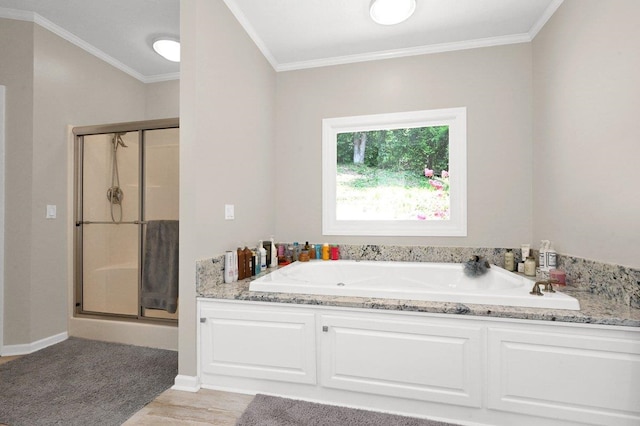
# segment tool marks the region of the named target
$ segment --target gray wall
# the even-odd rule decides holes
[[[39,26],[29,22],[0,19],[0,84],[7,86],[5,265],[4,285],[5,289],[4,345],[13,345],[29,343],[67,331],[69,295],[68,286],[68,259],[66,246],[70,213],[67,208],[68,192],[68,126],[142,120],[148,118],[162,118],[151,114],[166,114],[177,117],[178,109],[176,83],[167,83],[162,86],[170,87],[165,102],[161,102],[161,86],[149,89],[142,83]],[[45,220],[45,204],[57,204],[57,220]],[[146,113],[148,92],[154,92],[154,112]]]
[[[633,0],[566,0],[533,41],[534,129],[533,133],[534,171],[534,243],[543,238],[555,240],[558,252],[596,260],[640,268],[640,189],[640,138],[640,39],[637,22],[640,11],[640,2]]]
[[[277,236],[284,241],[306,241],[360,244],[375,243],[406,245],[514,247],[531,240],[531,126],[531,44],[513,45],[386,60],[279,73],[277,96],[276,157],[277,183],[276,226]],[[322,118],[467,106],[468,237],[322,237],[321,124]]]
[[[181,66],[180,105],[181,117],[180,260],[179,370],[181,375],[196,376],[195,260],[202,258],[209,258],[235,248],[241,243],[255,246],[258,238],[267,238],[274,230],[275,205],[273,136],[275,119],[274,110],[276,83],[274,71],[222,1],[196,0],[181,3]],[[224,220],[224,204],[235,204],[235,220]]]
[[[30,216],[32,201],[31,194],[32,190],[33,122],[34,88],[33,53],[34,47],[33,24],[20,21],[0,19],[0,84],[6,86],[5,181],[5,215],[4,340],[5,344],[31,342],[30,335],[30,302],[31,291],[30,287],[32,258],[29,241],[32,233]]]

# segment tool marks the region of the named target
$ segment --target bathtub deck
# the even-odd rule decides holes
[[[277,293],[249,292],[250,278],[233,283],[216,285],[198,288],[198,296],[205,298],[299,304],[306,305],[331,306],[353,308],[410,311],[418,312],[518,319],[596,324],[605,325],[640,327],[640,309],[618,303],[598,294],[594,294],[582,289],[567,287],[560,288],[561,292],[578,299],[581,309],[577,311],[568,310],[455,303],[408,300],[329,296]]]

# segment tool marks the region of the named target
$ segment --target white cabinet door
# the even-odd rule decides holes
[[[482,332],[481,327],[446,324],[436,321],[404,319],[398,320],[377,317],[321,315],[321,385],[339,389],[475,407],[481,407],[482,373],[483,369]]]
[[[277,309],[257,308],[210,303],[204,302],[201,307],[200,324],[201,343],[200,359],[203,382],[207,382],[207,374],[233,376],[312,384],[316,384],[316,351],[314,327],[315,322],[313,313],[286,312]]]
[[[600,329],[589,333],[568,330],[554,331],[550,327],[538,328],[525,329],[489,328],[488,333],[488,400],[489,408],[505,411],[573,421],[586,424],[617,425],[640,425],[640,342],[638,333],[608,330],[605,335]]]

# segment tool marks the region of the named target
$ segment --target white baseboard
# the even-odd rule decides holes
[[[0,354],[3,356],[7,356],[24,355],[32,353],[52,345],[59,343],[68,339],[68,332],[63,332],[28,344],[8,345],[2,346]]]
[[[196,392],[200,389],[200,385],[199,378],[196,376],[177,375],[175,379],[175,385],[170,389],[190,392]]]

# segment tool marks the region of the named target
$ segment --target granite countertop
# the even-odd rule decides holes
[[[581,309],[577,311],[568,310],[535,308],[441,302],[353,297],[257,292],[249,291],[249,285],[252,279],[246,279],[233,283],[216,285],[200,291],[198,296],[207,298],[278,303],[290,303],[304,305],[326,306],[404,311],[489,317],[551,321],[621,326],[640,327],[640,309],[618,303],[598,294],[591,293],[587,290],[567,286],[555,289],[579,300]]]

